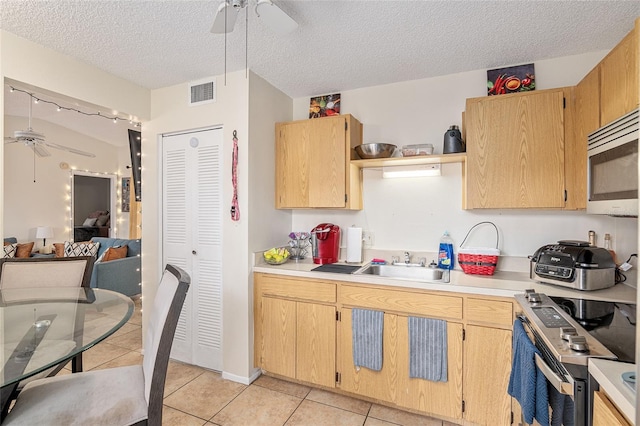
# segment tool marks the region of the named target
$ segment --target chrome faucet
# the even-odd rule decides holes
[[[411,256],[409,252],[407,251],[405,251],[404,254],[404,261],[407,265],[411,263]]]

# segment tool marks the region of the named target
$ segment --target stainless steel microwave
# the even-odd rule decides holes
[[[587,213],[617,216],[638,216],[638,148],[639,122],[639,109],[635,110],[599,129],[588,136],[587,192]]]

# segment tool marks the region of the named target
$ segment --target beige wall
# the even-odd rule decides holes
[[[70,173],[72,168],[97,173],[119,174],[125,168],[119,164],[118,149],[112,145],[86,136],[43,120],[34,119],[32,126],[47,135],[48,140],[93,153],[96,157],[92,158],[71,154],[65,151],[47,148],[52,156],[35,158],[32,150],[20,143],[4,145],[4,229],[3,236],[15,236],[19,242],[34,241],[35,230],[36,226],[52,226],[54,231],[54,237],[47,240],[48,244],[67,241],[74,237],[70,229],[70,217],[68,208],[71,204],[69,197]],[[22,117],[5,116],[4,123],[6,134],[12,135],[13,131],[27,128],[29,119]],[[62,161],[69,165],[69,169],[60,169]],[[38,240],[35,247],[41,247],[42,241]],[[37,179],[34,183],[34,165]],[[112,226],[116,224],[114,215]],[[122,235],[118,229],[118,237]]]
[[[297,210],[293,211],[293,226],[297,231],[309,230],[318,223],[330,221],[337,224],[342,228],[355,225],[374,232],[375,238],[374,248],[402,251],[436,251],[440,237],[446,229],[450,232],[456,244],[460,244],[468,230],[476,223],[487,220],[495,222],[502,231],[501,247],[505,256],[530,256],[539,246],[563,239],[586,240],[589,229],[595,230],[602,245],[605,233],[612,234],[614,249],[625,259],[637,250],[637,219],[589,215],[583,212],[558,212],[538,210],[478,210],[464,211],[461,207],[461,166],[457,164],[443,165],[443,176],[434,178],[402,179],[381,179],[381,171],[368,169],[364,171],[363,197],[364,209],[359,212]],[[466,98],[486,96],[486,69],[469,72],[341,92],[341,113],[351,113],[364,124],[364,142],[389,142],[401,146],[405,144],[430,143],[434,145],[436,153],[442,153],[444,133],[451,124],[461,125]],[[604,51],[535,62],[536,88],[541,89],[574,85],[608,53]],[[468,242],[472,246],[490,246],[495,243],[495,235],[491,228],[474,232],[475,239]],[[294,99],[294,118],[299,119],[308,117],[309,97]]]

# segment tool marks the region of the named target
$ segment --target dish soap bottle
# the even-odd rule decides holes
[[[449,235],[448,231],[445,231],[440,241],[439,247],[438,262],[438,267],[441,269],[450,270],[454,268],[454,262],[453,241]]]

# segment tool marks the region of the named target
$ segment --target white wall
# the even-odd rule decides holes
[[[241,218],[246,216],[249,221],[249,231],[248,252],[252,253],[264,250],[287,241],[287,236],[291,229],[291,210],[275,210],[275,135],[274,122],[290,121],[292,116],[292,99],[255,74],[250,72],[249,79],[249,137],[250,143],[248,171],[248,189],[250,193],[249,203],[244,210],[241,205]],[[253,275],[251,271],[253,257],[247,266],[248,278],[248,300],[249,308],[246,326],[248,331],[249,365],[253,368],[252,355],[254,351],[253,338]]]
[[[118,169],[118,159],[117,150],[111,145],[42,120],[34,119],[32,124],[35,129],[47,135],[48,141],[94,153],[96,157],[90,158],[51,148],[47,148],[52,156],[35,158],[32,150],[20,143],[4,145],[4,168],[3,172],[5,185],[3,202],[4,218],[3,236],[16,236],[19,242],[35,241],[35,227],[40,226],[52,226],[54,231],[54,237],[48,240],[48,244],[70,240],[72,236],[70,229],[70,213],[68,209],[71,204],[69,188],[71,168],[86,170],[98,173],[116,173]],[[24,130],[28,125],[28,119],[23,117],[4,116],[4,135],[11,136],[14,130]],[[70,169],[61,169],[60,163],[67,163]],[[43,241],[36,241],[36,247],[40,247]],[[36,174],[36,182],[34,182],[34,166]]]
[[[309,230],[318,223],[330,221],[344,227],[355,225],[374,232],[375,241],[373,248],[387,250],[436,251],[441,234],[448,229],[458,246],[467,232],[475,223],[486,220],[493,221],[500,229],[501,247],[503,255],[516,256],[530,256],[539,246],[563,239],[586,240],[589,229],[595,230],[602,245],[605,232],[612,235],[614,249],[624,258],[637,251],[637,218],[616,218],[588,215],[583,212],[572,212],[532,210],[475,210],[465,211],[461,209],[461,166],[457,164],[443,165],[443,175],[437,178],[381,179],[379,170],[364,169],[363,197],[364,209],[359,212],[304,210],[293,210],[293,229],[298,230]],[[432,143],[437,154],[442,152],[443,136],[449,125],[460,125],[466,98],[486,96],[486,69],[470,72],[341,92],[342,113],[351,113],[364,124],[364,142],[390,142],[400,146],[405,144]],[[535,62],[536,88],[541,89],[574,85],[605,56],[605,51]],[[495,241],[490,228],[475,231],[469,246],[490,246]],[[309,97],[294,99],[294,119],[307,118]]]

